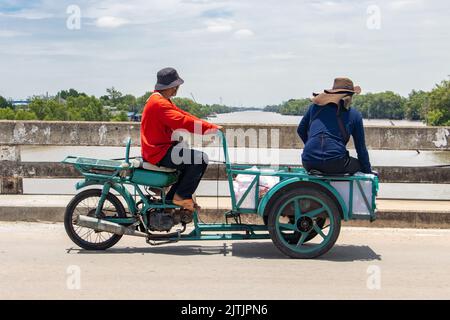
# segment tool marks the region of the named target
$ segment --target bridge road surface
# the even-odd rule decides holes
[[[235,299],[433,299],[450,299],[450,230],[387,229],[343,228],[337,244],[328,254],[317,260],[296,260],[287,258],[276,249],[270,240],[228,242],[224,248],[224,241],[206,242],[184,242],[151,248],[142,238],[125,237],[113,248],[105,252],[96,253],[80,250],[67,238],[62,224],[1,222],[0,227],[0,299]]]

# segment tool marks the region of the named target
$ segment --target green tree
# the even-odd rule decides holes
[[[264,107],[263,111],[268,112],[272,112],[279,113],[282,106],[283,105],[269,105],[265,107]]]
[[[126,94],[128,95],[125,95],[120,98],[120,102],[117,106],[117,107],[119,110],[128,111],[132,111],[137,112],[138,110],[137,101],[136,97],[130,94]]]
[[[405,104],[405,118],[409,120],[422,120],[425,118],[428,107],[429,93],[422,91],[417,91],[413,90],[409,95],[407,100]]]
[[[4,98],[3,96],[0,96],[0,108],[12,108],[12,103]]]
[[[58,120],[65,121],[70,120],[66,107],[61,103],[55,100],[51,99],[47,100],[48,99],[43,99],[39,97],[34,97],[29,106],[30,111],[34,112],[34,113],[39,120],[48,120],[46,121]]]
[[[282,104],[279,110],[280,113],[284,115],[304,115],[308,109],[311,104],[311,100],[306,98],[307,99],[292,99],[287,101]]]
[[[10,108],[5,108],[0,115],[3,119],[16,120],[31,120],[36,119],[40,120],[79,121],[128,121],[127,111],[141,113],[146,103],[152,92],[147,92],[142,96],[137,98],[130,94],[123,95],[113,87],[106,90],[109,95],[104,95],[98,99],[93,96],[89,96],[74,89],[64,90],[59,91],[55,97],[50,98],[34,97],[27,109],[21,109],[17,112]],[[251,109],[253,108],[231,108],[227,106],[218,104],[208,105],[199,104],[188,98],[174,98],[173,101],[181,108],[198,117],[203,118],[215,113],[226,113],[234,111]],[[107,105],[117,108],[121,112],[112,117],[110,111],[103,107]],[[0,96],[0,107],[9,106],[8,101]]]
[[[125,111],[121,111],[120,113],[116,115],[111,118],[111,121],[118,122],[124,122],[129,121],[127,114]]]
[[[427,115],[427,123],[433,126],[450,126],[450,81],[444,80],[439,84],[430,92],[429,97],[429,109]]]
[[[19,109],[15,114],[15,120],[37,120],[37,117],[35,113],[31,111],[23,110]]]
[[[62,99],[67,100],[67,98],[71,97],[88,96],[84,93],[78,92],[78,91],[72,88],[68,90],[62,90],[58,92],[57,96],[61,98]]]
[[[0,119],[5,120],[14,120],[15,118],[15,113],[13,109],[9,108],[0,108]]]
[[[406,99],[395,93],[391,91],[385,91],[387,92],[375,93],[370,93],[363,95],[355,95],[352,102],[352,106],[359,110],[362,114],[364,118],[373,119],[404,119]]]
[[[69,115],[70,120],[85,121],[109,121],[110,117],[109,112],[105,110],[100,100],[93,96],[80,96],[78,97],[69,97],[67,100],[67,107]]]
[[[108,95],[104,95],[99,98],[101,103],[102,103],[103,106],[109,106],[110,104],[109,97]]]
[[[214,104],[212,105],[206,105],[206,108],[210,111],[207,111],[211,114],[212,113],[220,114],[233,112],[233,109],[230,107],[224,105]]]
[[[109,102],[111,107],[117,107],[117,106],[121,101],[122,93],[113,87],[106,89]]]

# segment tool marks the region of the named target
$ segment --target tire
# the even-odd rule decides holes
[[[95,189],[91,189],[80,192],[71,200],[66,209],[64,219],[64,224],[66,232],[70,239],[78,246],[86,250],[105,250],[115,245],[120,240],[122,236],[105,232],[95,232],[95,230],[74,225],[75,218],[85,212],[87,216],[95,217],[95,199],[97,199],[97,204],[101,196],[103,190]],[[108,193],[106,197],[102,212],[103,216],[125,218],[126,216],[126,212],[120,200],[115,195]],[[91,236],[93,231],[97,239],[101,238],[99,242],[91,242]],[[85,239],[81,236],[84,234],[89,237],[89,239]],[[90,208],[89,205],[94,200],[94,204]],[[80,213],[76,213],[76,211],[81,211]],[[84,203],[84,207],[80,206]],[[108,237],[110,238],[105,238],[102,236]],[[113,210],[110,209],[112,206]]]
[[[338,207],[334,199],[327,194],[318,189],[307,187],[301,187],[289,190],[273,203],[268,213],[268,228],[272,241],[277,248],[286,255],[292,258],[301,259],[311,259],[316,258],[326,253],[333,247],[339,236],[341,225],[341,218]],[[315,238],[320,243],[310,243]],[[329,226],[324,228],[326,221],[329,221]],[[316,236],[320,233],[320,237]]]

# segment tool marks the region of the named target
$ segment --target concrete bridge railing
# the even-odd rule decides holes
[[[134,146],[139,146],[140,140],[140,123],[82,122],[49,122],[27,121],[0,121],[0,194],[23,194],[23,178],[78,178],[78,174],[72,167],[53,162],[23,162],[21,158],[21,147],[32,145],[61,146],[125,146],[127,139],[131,138]],[[450,151],[450,127],[366,127],[366,142],[369,149],[378,150],[409,150]],[[236,146],[243,147],[289,149],[302,149],[303,145],[297,135],[295,125],[234,125],[224,125],[230,147]],[[427,167],[423,168],[403,166],[399,167],[388,166],[374,168],[380,172],[382,182],[413,183],[450,183],[450,167]],[[224,166],[210,165],[204,179],[216,179],[219,171],[219,179],[225,179]],[[193,146],[203,145],[207,146],[209,142],[193,140]],[[353,148],[352,141],[349,147]]]

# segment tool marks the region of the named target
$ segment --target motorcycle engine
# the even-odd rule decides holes
[[[148,228],[153,231],[170,231],[171,229],[175,224],[173,216],[171,213],[168,213],[161,210],[153,210],[155,211],[150,211],[148,215]]]
[[[153,231],[170,231],[174,225],[180,224],[184,225],[188,224],[192,222],[193,218],[192,214],[187,210],[183,209],[179,209],[163,210],[154,209],[148,211],[148,228]]]

